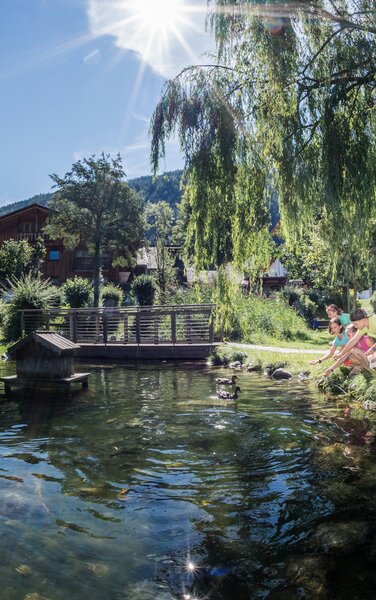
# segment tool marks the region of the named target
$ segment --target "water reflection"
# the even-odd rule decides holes
[[[374,587],[376,472],[372,417],[347,411],[315,394],[306,385],[289,383],[274,384],[255,374],[241,374],[241,396],[237,402],[220,401],[215,394],[215,378],[223,372],[198,365],[139,365],[93,365],[88,391],[69,398],[27,398],[1,404],[0,441],[0,533],[4,554],[0,569],[5,599],[128,598],[162,600],[177,598],[243,599],[257,598],[339,598],[372,597]],[[348,567],[351,559],[357,566],[356,573]],[[351,523],[352,536],[342,524]]]

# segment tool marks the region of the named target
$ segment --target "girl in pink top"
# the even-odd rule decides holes
[[[335,369],[342,364],[345,366],[351,367],[350,375],[353,375],[362,371],[370,367],[369,361],[365,353],[374,345],[374,340],[367,335],[363,335],[350,351],[336,361],[333,366],[329,368],[323,373],[323,377],[327,377]],[[353,325],[348,325],[345,330],[348,340],[351,340],[359,330]]]
[[[367,335],[363,335],[360,339],[355,345],[354,348],[358,348],[361,350],[365,353],[374,345],[374,340],[370,337]],[[354,336],[358,331],[358,329],[353,325],[349,325],[346,329],[346,334],[349,340],[353,338]]]

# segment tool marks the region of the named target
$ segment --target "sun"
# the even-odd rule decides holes
[[[140,32],[143,32],[146,37],[161,35],[165,37],[177,31],[184,24],[185,18],[185,12],[186,8],[183,0],[135,0],[130,7],[133,13],[133,17],[136,22]]]

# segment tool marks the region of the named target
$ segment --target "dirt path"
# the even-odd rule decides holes
[[[296,353],[305,354],[320,354],[322,355],[325,351],[325,349],[320,350],[308,349],[300,348],[302,349],[266,346],[251,344],[235,343],[227,342],[226,344],[234,347],[243,348],[253,350],[261,350],[277,352],[288,354],[298,354]]]

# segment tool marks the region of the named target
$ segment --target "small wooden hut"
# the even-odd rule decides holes
[[[74,373],[74,357],[80,346],[54,332],[42,331],[34,331],[8,349],[7,353],[10,358],[16,360],[16,376],[2,377],[1,379],[5,384],[5,392],[10,392],[10,385],[16,385],[36,387],[42,387],[48,384],[63,384],[68,390],[71,383],[82,382],[82,387],[87,387],[87,381],[89,373]]]

